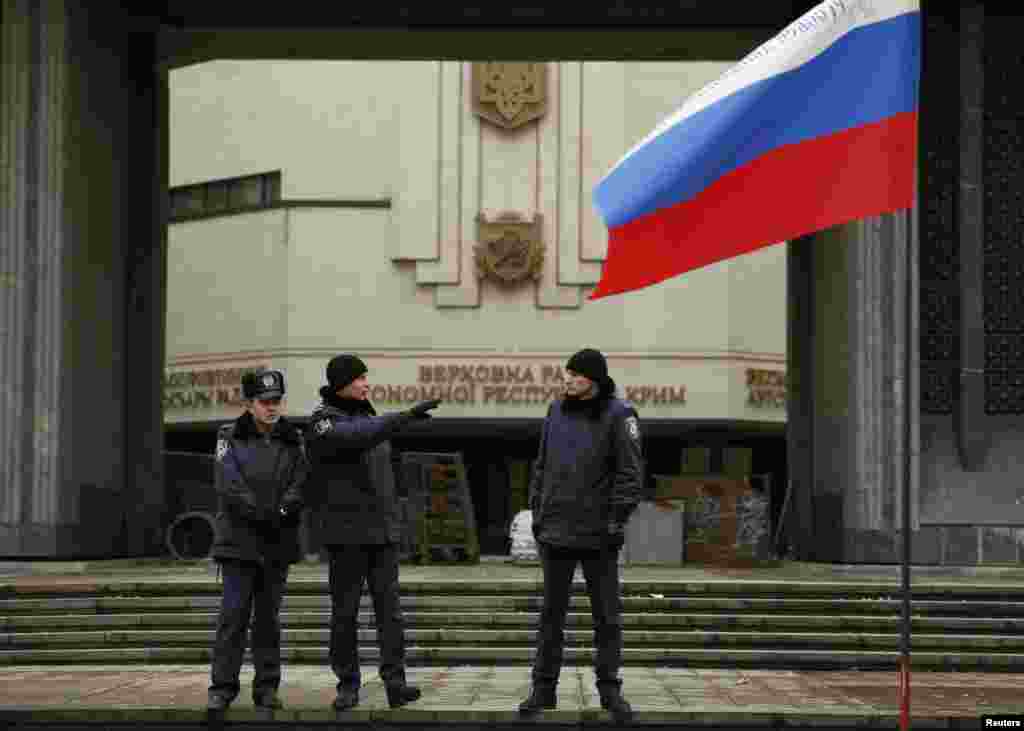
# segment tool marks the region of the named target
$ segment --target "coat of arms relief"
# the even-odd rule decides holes
[[[479,278],[490,277],[503,284],[509,285],[531,279],[539,279],[544,258],[544,246],[541,240],[542,218],[538,213],[531,221],[514,212],[503,212],[490,221],[483,213],[477,216],[478,242],[473,249]]]
[[[482,118],[506,129],[514,129],[543,116],[547,108],[547,63],[507,62],[477,62],[472,65],[472,77],[474,111]]]

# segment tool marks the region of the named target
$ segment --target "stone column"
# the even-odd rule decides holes
[[[31,64],[30,57],[27,4],[5,0],[0,12],[0,90],[3,95],[0,107],[0,244],[0,374],[0,468],[0,527],[20,523],[22,510],[21,490],[17,489],[22,479],[24,456],[22,420],[24,398],[21,386],[24,364],[22,332],[27,295],[26,287],[18,283],[24,277],[26,244],[25,216],[15,216],[14,211],[23,211],[27,204],[26,138],[29,130],[29,106],[27,102]]]
[[[895,540],[901,527],[902,497],[905,481],[904,449],[905,439],[906,398],[916,399],[915,366],[911,367],[911,384],[906,384],[906,347],[911,347],[910,358],[917,357],[917,327],[907,338],[906,289],[908,230],[915,213],[901,212],[852,223],[844,229],[850,270],[850,301],[851,376],[849,385],[851,410],[851,481],[844,495],[843,514],[844,539],[843,560],[858,562],[893,561],[899,559],[899,545]],[[912,435],[911,506],[916,505],[916,438]],[[916,280],[916,263],[910,275]]]
[[[37,532],[29,527],[55,523],[60,515],[58,488],[62,470],[59,437],[67,413],[61,402],[61,366],[65,357],[64,320],[67,281],[64,261],[66,250],[64,197],[67,117],[66,81],[68,40],[61,2],[38,3],[27,0],[5,0],[2,10],[3,24],[0,33],[0,88],[4,97],[0,103],[0,135],[3,202],[0,206],[0,310],[4,314],[0,340],[2,387],[0,391],[0,428],[2,489],[0,493],[0,541],[4,553],[20,551],[24,541],[31,543]]]
[[[903,444],[906,393],[914,397],[916,385],[905,386],[904,352],[909,343],[912,358],[917,356],[917,327],[908,339],[906,329],[906,264],[907,229],[915,215],[904,211],[838,226],[791,245],[788,296],[790,304],[788,436],[792,493],[786,521],[798,559],[853,562],[899,561],[900,497],[904,482]],[[911,481],[912,504],[916,504],[916,478]],[[918,449],[912,447],[915,463]]]
[[[166,164],[160,129],[166,86],[154,72],[154,32],[127,32],[117,6],[52,1],[0,0],[0,182],[0,318],[0,369],[0,556],[82,557],[143,554],[159,550],[164,497],[161,466],[162,418],[158,385],[163,363],[163,312],[165,251],[161,212]]]

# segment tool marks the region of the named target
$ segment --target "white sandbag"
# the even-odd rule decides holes
[[[522,510],[513,518],[510,528],[511,547],[510,555],[513,560],[538,560],[537,545],[532,532],[532,510]]]

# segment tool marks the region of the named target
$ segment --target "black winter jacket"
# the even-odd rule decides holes
[[[561,399],[550,406],[544,423],[539,452],[530,486],[530,507],[533,512],[533,528],[538,541],[551,545],[582,549],[599,548],[610,543],[621,543],[626,523],[639,502],[643,483],[643,464],[637,411],[629,402],[614,397],[614,383],[608,392],[588,401]]]
[[[398,543],[401,537],[389,438],[416,418],[402,411],[378,416],[369,402],[331,397],[312,413],[307,437],[310,459],[314,468],[319,521],[324,545]]]
[[[252,414],[247,412],[234,422],[221,428],[218,433],[215,487],[218,494],[218,513],[216,517],[216,536],[211,555],[216,559],[238,559],[266,564],[283,565],[296,562],[302,557],[299,542],[300,512],[304,497],[304,487],[309,475],[309,465],[304,454],[301,429],[282,417],[267,436],[260,434]],[[286,517],[280,516],[280,507],[286,502],[296,508]]]

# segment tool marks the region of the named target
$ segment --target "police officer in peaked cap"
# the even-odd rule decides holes
[[[284,376],[279,370],[261,370],[244,374],[241,385],[246,407],[242,415],[218,431],[215,484],[219,503],[216,521],[216,535],[212,553],[223,571],[223,593],[213,652],[208,708],[212,712],[224,711],[240,692],[239,675],[252,616],[251,647],[255,673],[252,690],[255,706],[274,710],[283,707],[277,693],[281,679],[279,611],[290,565],[300,560],[299,525],[309,471],[302,430],[281,415],[285,387]]]
[[[369,389],[366,364],[357,356],[344,353],[332,359],[325,370],[328,384],[319,390],[324,403],[312,414],[307,441],[316,476],[321,533],[329,553],[329,581],[332,604],[330,644],[330,664],[338,680],[334,708],[342,712],[358,705],[361,680],[358,651],[357,621],[363,582],[367,582],[373,602],[380,653],[379,671],[390,707],[398,707],[419,699],[420,689],[407,684],[405,669],[404,622],[399,600],[397,545],[400,532],[389,438],[413,422],[431,417],[428,412],[440,405],[440,400],[423,401],[407,411],[378,415],[367,398]]]

